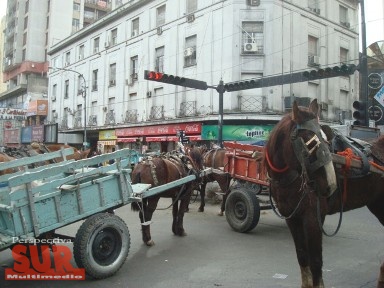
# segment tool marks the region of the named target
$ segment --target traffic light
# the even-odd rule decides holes
[[[186,87],[202,90],[207,90],[208,86],[206,82],[198,80],[186,78],[158,72],[154,71],[145,70],[144,73],[144,79],[152,81],[160,82],[170,84]]]
[[[353,118],[357,119],[353,122],[353,125],[357,125],[364,126],[365,124],[367,114],[366,113],[366,103],[362,101],[354,101],[353,103],[353,107],[355,110],[353,113]]]
[[[261,83],[260,80],[257,80],[252,79],[248,80],[229,83],[225,84],[224,87],[225,91],[229,92],[243,90],[256,88],[260,88],[261,87]]]
[[[344,64],[340,66],[329,67],[322,69],[308,71],[304,71],[302,75],[305,81],[306,80],[314,80],[342,76],[346,76],[351,75],[357,70],[357,66],[353,64],[349,64],[349,65]]]

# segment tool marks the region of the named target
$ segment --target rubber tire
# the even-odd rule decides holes
[[[260,205],[256,195],[253,191],[243,188],[238,188],[231,191],[228,196],[226,201],[225,208],[225,213],[227,221],[231,228],[238,232],[243,233],[249,232],[256,227],[259,221],[260,217]]]
[[[130,247],[130,236],[128,228],[125,222],[119,217],[115,215],[107,213],[100,214],[96,214],[88,218],[80,227],[76,234],[73,247],[75,262],[79,268],[84,268],[87,274],[97,279],[103,279],[114,275],[123,265],[128,255]],[[112,249],[108,247],[105,247],[105,244],[111,244]],[[98,248],[102,245],[104,245],[104,251]]]

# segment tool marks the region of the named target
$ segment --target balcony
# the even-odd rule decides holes
[[[88,126],[97,126],[97,115],[90,115],[88,119]]]
[[[164,106],[152,106],[151,109],[149,117],[149,120],[160,120],[164,119]]]
[[[266,96],[255,96],[251,95],[253,96],[238,96],[238,102],[239,112],[257,112],[262,113],[266,112],[267,108],[267,105]]]
[[[134,110],[127,110],[125,115],[124,122],[125,123],[137,123],[138,121],[138,116],[137,109],[132,109]]]
[[[115,113],[112,111],[110,111],[106,113],[105,121],[105,125],[114,125],[116,124]]]
[[[197,101],[188,101],[184,102],[181,102],[180,106],[180,110],[179,115],[181,117],[195,116],[197,115],[196,102]]]
[[[82,123],[82,119],[81,115],[79,116],[75,116],[74,121],[74,128],[81,128],[83,127]]]
[[[111,3],[107,3],[107,1],[99,0],[85,0],[85,7],[87,7],[99,10],[106,11],[110,11],[111,9]]]

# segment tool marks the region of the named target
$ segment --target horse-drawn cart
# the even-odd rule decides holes
[[[265,174],[261,166],[262,153],[264,148],[260,146],[246,144],[242,144],[234,142],[224,142],[224,146],[227,150],[224,171],[228,173],[235,183],[227,197],[225,205],[226,217],[228,223],[235,231],[242,232],[247,232],[255,228],[258,223],[260,216],[260,211],[271,208],[269,200],[262,197],[261,193],[268,188],[269,183]]]
[[[0,170],[13,169],[17,172],[0,176],[0,251],[9,248],[18,243],[18,239],[69,239],[73,240],[74,257],[77,265],[95,278],[106,278],[117,272],[126,260],[130,246],[130,237],[128,227],[122,219],[113,214],[113,210],[122,206],[135,202],[140,202],[144,198],[191,181],[195,180],[198,175],[191,175],[162,186],[151,188],[149,184],[131,184],[130,174],[131,158],[136,156],[128,149],[119,150],[115,152],[77,161],[69,160],[57,163],[48,163],[53,159],[70,155],[74,151],[70,148],[64,150],[0,163]],[[85,220],[74,237],[56,234],[55,230],[81,220]],[[46,165],[41,167],[28,169],[31,164],[46,161]],[[106,163],[113,158],[115,164],[98,167],[100,163]]]

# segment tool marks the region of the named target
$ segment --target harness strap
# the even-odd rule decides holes
[[[266,154],[266,159],[270,168],[271,168],[271,170],[277,173],[282,173],[286,172],[289,168],[288,165],[283,168],[278,168],[273,165],[269,157],[269,154],[267,150],[266,151],[265,156]]]

